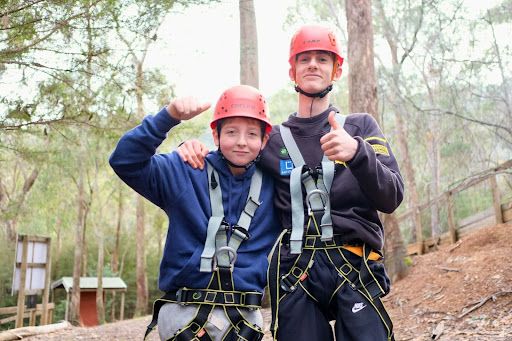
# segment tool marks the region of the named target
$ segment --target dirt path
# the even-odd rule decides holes
[[[102,326],[86,328],[73,327],[54,333],[47,334],[29,337],[24,339],[32,341],[39,340],[63,341],[80,340],[125,341],[130,341],[134,340],[141,341],[147,326],[151,319],[151,315],[146,317],[106,324]],[[263,309],[263,314],[266,326],[270,324],[270,313],[269,309]],[[149,341],[160,341],[156,328],[146,340]],[[263,341],[272,341],[269,332],[267,331]]]
[[[463,239],[456,245],[441,246],[437,251],[413,258],[414,265],[406,278],[393,284],[391,293],[383,300],[394,323],[396,341],[423,341],[432,340],[453,341],[466,340],[489,341],[512,341],[512,272],[510,268],[510,256],[512,249],[512,224],[502,224],[477,231]],[[141,340],[150,317],[123,321],[92,328],[84,328],[72,327],[55,333],[31,337],[26,340],[121,340],[126,341]],[[263,309],[267,329],[270,318],[269,309]],[[153,341],[158,340],[158,332],[153,332],[147,340]],[[268,331],[264,341],[271,340]]]

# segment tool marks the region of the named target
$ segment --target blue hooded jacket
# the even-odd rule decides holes
[[[182,287],[195,288],[207,288],[212,273],[203,273],[199,271],[201,254],[205,243],[208,223],[211,213],[211,208],[208,187],[207,170],[194,169],[182,161],[177,153],[155,154],[157,148],[163,141],[170,129],[180,123],[168,114],[164,107],[157,115],[145,117],[142,124],[127,132],[120,140],[109,161],[116,174],[128,185],[140,194],[165,211],[169,219],[168,231],[162,260],[160,265],[159,288],[164,292],[177,290]],[[259,199],[261,203],[252,220],[249,230],[250,238],[242,243],[237,251],[237,259],[233,272],[234,290],[263,292],[266,282],[267,258],[280,230],[273,204],[274,185],[271,177],[264,175]],[[225,161],[217,151],[208,154],[207,159],[218,172],[226,221],[231,225],[236,224],[245,205],[249,191],[252,176],[255,170],[254,164],[243,174],[238,176],[232,175]]]

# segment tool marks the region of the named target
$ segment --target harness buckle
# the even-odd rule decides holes
[[[248,240],[251,236],[247,229],[244,228],[238,225],[234,225],[232,228],[233,235],[234,234],[235,234],[243,241],[244,241]]]
[[[183,288],[181,288],[176,291],[176,299],[177,303],[183,306],[187,305],[186,300],[186,291],[183,290]]]
[[[232,272],[237,258],[237,254],[235,250],[231,247],[227,246],[223,246],[223,247],[218,248],[215,252],[213,259],[213,269],[214,271],[218,270],[219,266],[218,265],[217,256],[222,252],[227,252],[229,260],[229,267]],[[232,255],[232,258],[229,256]]]
[[[225,231],[229,230],[230,226],[228,222],[224,219],[223,219],[219,227],[218,231]]]
[[[308,209],[308,215],[311,216],[315,210],[313,210],[312,208],[311,201],[310,202],[311,197],[315,195],[319,195],[322,202],[323,203],[328,202],[329,198],[328,194],[324,191],[319,189],[315,189],[313,190],[308,192],[306,196],[306,202]],[[325,205],[323,209],[324,211],[325,209]],[[320,210],[316,210],[317,211],[322,211]]]
[[[289,277],[288,273],[287,275],[283,275],[280,280],[280,287],[286,292],[291,293],[289,292],[294,292],[296,289],[297,288],[288,277]]]
[[[322,175],[322,169],[321,167],[311,168],[308,167],[305,173],[310,176],[316,181],[318,180],[319,175]]]

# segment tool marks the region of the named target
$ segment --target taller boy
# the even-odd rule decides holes
[[[273,255],[269,271],[269,278],[274,316],[272,328],[278,340],[333,340],[329,320],[335,320],[336,340],[376,341],[393,339],[392,324],[380,300],[389,290],[389,280],[385,272],[381,255],[384,233],[377,211],[392,213],[403,199],[403,182],[394,156],[376,121],[368,114],[339,115],[337,109],[329,104],[332,84],[341,77],[343,60],[337,38],[329,28],[314,25],[301,27],[291,40],[289,59],[290,67],[289,74],[298,93],[298,112],[291,115],[279,128],[272,131],[261,164],[276,180],[276,205],[285,231]]]

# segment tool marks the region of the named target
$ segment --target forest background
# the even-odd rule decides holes
[[[142,199],[118,180],[108,165],[108,157],[120,136],[139,122],[145,114],[153,112],[177,95],[186,95],[164,66],[177,64],[171,53],[164,52],[168,17],[184,16],[194,7],[210,12],[221,6],[240,6],[240,17],[218,18],[235,24],[230,30],[241,33],[255,31],[257,22],[244,17],[243,6],[253,1],[209,1],[205,0],[155,1],[108,0],[54,1],[2,1],[0,8],[0,271],[0,306],[16,305],[16,296],[10,296],[16,233],[48,236],[52,238],[52,280],[67,276],[121,276],[128,285],[125,317],[148,314],[153,299],[161,295],[157,288],[158,268],[167,231],[166,215]],[[495,1],[476,8],[468,1],[437,1],[375,0],[372,4],[377,103],[375,112],[400,164],[407,188],[406,197],[397,214],[411,211],[464,181],[512,158],[512,0]],[[287,5],[283,29],[290,33],[300,24],[313,21],[326,23],[338,29],[344,46],[348,46],[347,19],[350,15],[343,0],[296,0]],[[400,219],[400,243],[407,244],[416,239],[417,223],[425,236],[438,236],[447,230],[445,207],[432,203],[414,219]],[[493,204],[490,192],[484,182],[480,187],[460,193],[455,199],[457,221]],[[267,93],[273,123],[281,123],[296,107],[292,82]],[[170,151],[187,138],[200,135],[207,142],[210,129],[206,129],[210,116],[204,115],[176,128],[161,148],[161,152]],[[229,67],[242,70],[246,61],[258,65],[257,43],[245,44],[218,37],[217,55],[223,55],[221,45],[238,44],[240,60]],[[208,71],[227,66],[198,62],[195,67],[203,76],[191,76],[198,88],[218,93],[231,84],[218,85],[209,79]],[[343,112],[350,112],[348,76],[351,65],[344,64],[344,76],[336,86],[333,101]],[[105,306],[101,306],[100,321],[112,321],[120,299],[109,295]],[[497,179],[504,199],[512,198],[511,173],[505,173]],[[287,42],[277,52],[258,56],[266,61],[287,55]],[[65,305],[62,297],[56,296],[55,321],[63,318]],[[259,28],[275,14],[263,10],[255,13]],[[190,18],[201,32],[209,30],[198,16]],[[175,24],[173,34],[191,36],[188,30]],[[201,54],[198,47],[186,56],[193,63]],[[280,73],[287,75],[286,61],[275,61],[281,68]],[[258,85],[258,68],[249,78]],[[155,54],[160,55],[160,64],[150,60]],[[256,0],[256,10],[266,2]],[[189,44],[202,45],[196,37]]]

